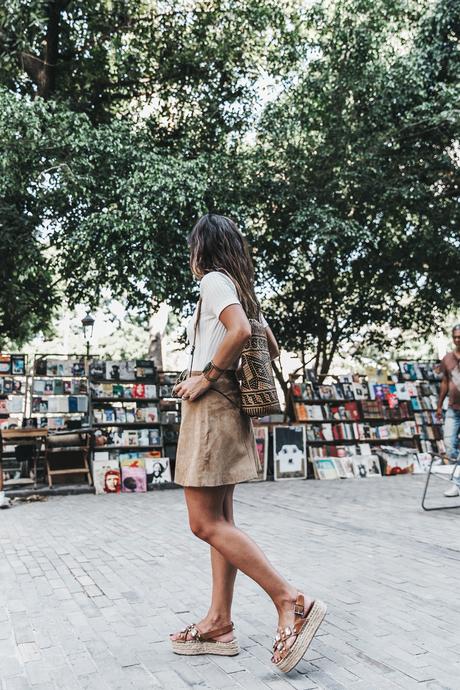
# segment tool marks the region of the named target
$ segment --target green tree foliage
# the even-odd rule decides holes
[[[50,264],[69,302],[97,303],[101,286],[109,286],[115,295],[145,307],[166,297],[176,307],[191,294],[192,280],[187,268],[185,235],[198,215],[214,204],[213,179],[219,178],[217,189],[223,186],[218,172],[232,161],[228,148],[250,125],[257,81],[270,64],[272,72],[283,70],[283,60],[293,49],[289,17],[295,16],[289,2],[282,7],[274,0],[180,0],[173,2],[102,0],[5,0],[0,9],[0,81],[5,88],[0,97],[5,108],[5,124],[0,137],[7,153],[3,165],[6,207],[11,205],[11,194],[15,193],[18,221],[25,226],[16,247],[16,267],[26,263],[32,253],[27,292],[37,283],[34,299],[24,294],[23,283],[9,264],[3,264],[3,276],[25,305],[34,300],[30,326],[20,328],[14,315],[0,322],[2,335],[20,341],[47,322],[55,295],[50,286]],[[19,237],[8,213],[2,216],[4,232]],[[6,112],[15,112],[8,124]]]
[[[57,291],[53,281],[53,272],[49,255],[45,252],[43,239],[37,231],[42,215],[42,200],[38,176],[34,179],[29,172],[42,169],[41,125],[42,119],[39,113],[31,113],[26,122],[23,116],[22,105],[18,99],[0,92],[0,147],[2,154],[0,160],[0,233],[1,243],[0,266],[0,348],[10,339],[23,343],[40,330],[46,330],[58,300]]]
[[[443,318],[460,299],[460,284],[456,276],[460,258],[459,156],[460,6],[451,0],[418,4],[381,1],[356,0],[326,3],[311,9],[310,22],[315,40],[310,43],[310,59],[284,95],[267,108],[262,121],[254,164],[258,175],[261,221],[265,228],[257,245],[272,291],[267,308],[285,347],[301,353],[314,352],[313,366],[325,374],[341,344],[354,341],[358,352],[367,344],[388,342],[388,328],[407,329],[414,326],[421,337],[442,325]]]
[[[295,34],[288,27],[288,20],[294,16],[290,0],[282,6],[274,0],[135,0],[4,0],[1,10],[1,35],[3,48],[0,55],[0,81],[16,93],[41,96],[65,101],[73,110],[86,113],[93,123],[107,122],[122,114],[133,120],[144,105],[152,107],[151,126],[157,141],[170,146],[184,139],[188,140],[191,151],[204,147],[211,148],[224,136],[245,127],[250,116],[255,84],[266,66],[279,69],[294,47],[288,37]]]
[[[0,11],[0,80],[4,85],[1,141],[7,153],[2,171],[4,199],[3,232],[22,239],[16,266],[28,266],[37,297],[27,329],[36,330],[46,323],[54,297],[52,281],[60,281],[70,302],[97,303],[103,286],[138,308],[166,298],[176,308],[193,295],[185,237],[195,218],[208,208],[234,215],[250,234],[269,316],[284,347],[302,353],[313,350],[318,371],[325,372],[342,342],[355,340],[357,351],[367,343],[381,344],[387,326],[416,327],[421,336],[434,328],[460,299],[456,270],[459,257],[458,159],[459,155],[459,6],[454,0],[337,0],[318,3],[300,13],[294,3],[269,0],[206,0],[172,2],[100,0],[5,0]],[[274,80],[282,84],[281,92],[274,91],[259,123],[256,105],[259,87]],[[13,264],[4,264],[3,280],[10,278],[18,302],[27,303]],[[9,337],[24,338],[13,318],[0,328]]]

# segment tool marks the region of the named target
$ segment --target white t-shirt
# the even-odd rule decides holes
[[[225,336],[227,331],[224,325],[219,319],[221,312],[228,306],[234,304],[241,304],[233,281],[225,274],[217,271],[213,271],[204,275],[200,282],[201,312],[196,338],[195,349],[192,366],[194,371],[201,371],[204,367],[214,356]],[[197,315],[197,307],[187,326],[187,333],[189,344],[193,343],[194,326]],[[261,320],[264,326],[268,326],[266,321],[262,315]]]

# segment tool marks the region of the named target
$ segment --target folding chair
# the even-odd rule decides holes
[[[460,452],[458,455],[456,461],[450,464],[443,464],[441,455],[434,453],[428,453],[432,456],[426,479],[421,505],[424,510],[428,512],[429,511],[451,509],[456,509],[460,508],[460,503],[454,504],[426,507],[426,498],[431,477],[434,476],[444,481],[451,482],[457,470],[460,477]],[[437,458],[441,459],[441,464],[434,464]],[[433,471],[433,466],[440,469],[437,471]]]

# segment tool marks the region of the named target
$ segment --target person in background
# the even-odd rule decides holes
[[[443,434],[446,453],[450,461],[458,460],[459,452],[460,412],[460,323],[453,326],[452,335],[455,349],[444,356],[441,363],[440,369],[443,375],[436,414],[438,419],[442,420],[442,414],[443,402],[448,394],[448,406],[445,416],[443,430]],[[457,470],[452,482],[452,486],[443,493],[447,497],[456,497],[460,495],[460,474]]]

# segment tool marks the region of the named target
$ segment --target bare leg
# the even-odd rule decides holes
[[[198,629],[202,632],[218,629],[230,623],[232,619],[231,612],[235,579],[236,579],[237,569],[224,558],[211,544],[210,551],[212,574],[212,597],[210,607],[206,615],[197,625]],[[233,499],[234,485],[227,485],[223,500],[223,516],[230,524],[234,524],[233,511]],[[220,641],[225,642],[233,639],[233,632],[214,638]],[[179,639],[179,633],[172,635],[172,639]]]
[[[219,627],[219,624],[225,625],[231,622],[231,610],[233,598],[234,586],[237,570],[224,556],[210,544],[210,549],[212,572],[212,596],[210,608],[206,617],[212,623],[216,623],[215,627]],[[223,511],[225,519],[229,524],[234,525],[233,510],[233,499],[234,485],[226,487],[224,499]]]
[[[292,626],[294,622],[293,604],[296,598],[298,590],[290,585],[273,567],[261,550],[247,535],[225,519],[223,508],[226,487],[186,487],[185,493],[189,515],[190,526],[194,534],[214,547],[227,561],[250,577],[262,587],[270,597],[278,611],[280,627]],[[305,603],[308,608],[312,600],[305,596]]]

